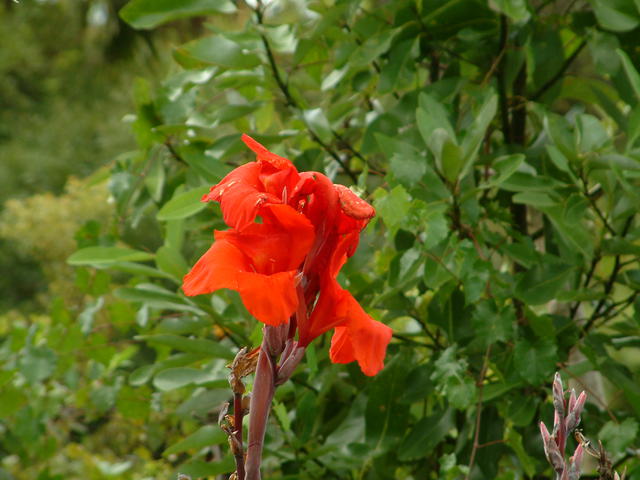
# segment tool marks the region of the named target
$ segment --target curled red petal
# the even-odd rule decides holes
[[[277,203],[281,201],[278,196],[266,192],[260,180],[261,166],[256,162],[251,162],[235,169],[231,172],[219,183],[211,188],[210,192],[203,197],[202,201],[216,201],[220,203],[224,221],[227,225],[238,230],[242,230],[253,223],[262,205],[269,203]]]
[[[296,292],[296,271],[278,272],[273,275],[266,275],[250,272],[243,272],[238,274],[238,290],[244,304],[249,312],[260,321],[268,325],[277,326],[287,322],[298,306],[298,300]]]
[[[386,349],[392,335],[391,328],[373,319],[365,313],[355,299],[349,294],[350,299],[348,301],[349,319],[343,326],[336,327],[330,350],[330,358],[335,363],[346,363],[356,360],[364,374],[370,376],[376,375],[384,366],[384,358],[386,354]]]
[[[257,154],[258,160],[266,162],[278,169],[285,169],[294,165],[287,159],[271,152],[265,147],[247,134],[243,134],[241,138],[244,143],[253,151]]]
[[[375,216],[375,210],[371,205],[354,193],[351,189],[339,184],[335,184],[334,187],[338,193],[341,208],[346,215],[357,220],[368,220]]]
[[[371,318],[362,308],[357,301],[348,291],[341,288],[335,279],[325,279],[318,300],[310,317],[299,323],[300,338],[299,343],[303,346],[308,345],[313,339],[331,329],[335,328],[330,353],[333,363],[348,363],[356,359],[363,373],[370,376],[374,375],[383,368],[386,349],[392,334],[391,328]]]
[[[184,278],[182,287],[185,294],[189,296],[210,293],[221,288],[238,289],[237,280],[237,274],[242,271],[249,271],[250,267],[247,257],[235,246],[224,240],[217,240],[199,260]]]

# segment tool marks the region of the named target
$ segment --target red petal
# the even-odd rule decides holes
[[[350,363],[356,360],[354,353],[354,349],[352,344],[346,327],[336,327],[331,340],[331,346],[330,353],[332,363],[339,363],[343,364]]]
[[[234,169],[218,184],[211,188],[211,192],[203,197],[202,201],[220,201],[224,222],[234,229],[241,230],[252,224],[261,206],[266,203],[281,202],[280,198],[265,192],[259,177],[261,169],[260,163],[252,162]]]
[[[349,295],[349,319],[344,326],[336,328],[330,350],[330,358],[335,363],[347,363],[356,360],[364,374],[370,376],[376,375],[384,366],[384,358],[386,354],[386,349],[392,335],[391,328],[373,319],[365,313],[355,299]]]
[[[224,238],[246,254],[250,260],[255,272],[262,274],[273,274],[279,272],[297,269],[303,262],[310,249],[315,237],[314,229],[310,222],[302,215],[287,205],[266,205],[261,213],[263,218],[263,224],[251,224],[240,233],[232,230],[218,233],[220,238]]]
[[[244,133],[241,138],[244,143],[253,151],[257,154],[258,160],[266,162],[278,169],[284,169],[289,167],[293,167],[293,164],[287,159],[271,152],[265,147],[249,136]]]
[[[348,188],[339,184],[335,184],[334,187],[338,193],[342,210],[349,217],[359,220],[368,220],[375,216],[375,209],[368,203],[359,197],[352,191]]]
[[[249,272],[238,274],[238,290],[247,309],[255,318],[268,325],[277,326],[287,322],[297,307],[298,301],[296,290],[296,270],[269,275],[265,275]]]
[[[238,289],[237,280],[237,274],[242,271],[250,270],[246,256],[232,244],[224,240],[217,240],[184,277],[182,287],[185,294],[189,296],[210,293],[221,288]]]

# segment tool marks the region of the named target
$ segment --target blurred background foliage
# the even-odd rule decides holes
[[[265,479],[543,479],[553,475],[544,458],[537,421],[551,422],[550,384],[554,370],[590,397],[583,418],[585,436],[603,441],[619,471],[627,466],[630,479],[640,479],[637,432],[640,415],[640,225],[638,218],[640,175],[640,5],[634,0],[372,0],[174,1],[5,1],[0,4],[0,199],[5,202],[0,215],[0,308],[0,479],[165,479],[182,472],[196,478],[214,478],[234,470],[224,435],[216,425],[222,403],[229,399],[225,365],[240,346],[258,346],[261,330],[232,292],[186,299],[179,290],[182,276],[211,242],[211,229],[224,227],[217,207],[198,203],[199,197],[233,168],[254,158],[239,141],[245,131],[304,170],[318,170],[359,191],[379,212],[340,278],[370,314],[395,328],[385,370],[370,380],[355,367],[329,364],[326,338],[314,344],[292,380],[278,390],[266,444]],[[596,478],[593,465],[585,465],[585,477]]]

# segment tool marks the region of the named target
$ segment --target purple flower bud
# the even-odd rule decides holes
[[[554,426],[552,434],[555,436],[558,432],[562,424],[562,418],[558,412],[554,410]]]
[[[561,378],[559,372],[556,372],[554,379],[552,388],[553,396],[553,403],[555,411],[562,417],[564,414],[564,392],[562,383]]]
[[[586,393],[583,391],[578,397],[574,406],[573,410],[578,418],[578,422],[584,406],[586,401]]]
[[[280,385],[284,383],[290,378],[294,371],[297,366],[303,357],[305,353],[306,349],[305,347],[296,347],[288,356],[279,367],[277,373],[275,384],[276,386]]]
[[[551,436],[545,424],[541,421],[539,425],[540,430],[543,442],[543,445],[546,458],[549,460],[549,457],[547,445],[551,438]]]
[[[275,327],[266,325],[263,329],[264,338],[268,349],[268,353],[273,357],[277,357],[284,349],[289,330],[289,323]]]
[[[540,428],[545,454],[549,462],[557,473],[562,472],[565,466],[564,459],[553,436],[550,435],[546,426],[543,422],[540,422]]]
[[[581,470],[580,466],[583,458],[584,450],[581,442],[577,447],[573,455],[570,459],[570,466],[568,470],[568,480],[577,480],[580,478]]]
[[[568,411],[572,411],[575,405],[576,401],[576,397],[575,390],[573,389],[571,389],[568,405]]]
[[[574,430],[577,426],[579,422],[579,418],[577,417],[576,416],[574,412],[569,412],[569,413],[565,420],[565,429],[567,433],[568,434]]]
[[[574,465],[579,469],[580,466],[584,455],[584,449],[582,443],[579,443],[575,450],[573,455],[570,460],[572,466]]]

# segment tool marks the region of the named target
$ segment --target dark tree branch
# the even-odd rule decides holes
[[[580,44],[574,51],[565,61],[561,68],[531,96],[531,100],[536,101],[558,81],[565,73],[587,44],[587,40],[583,40]]]

